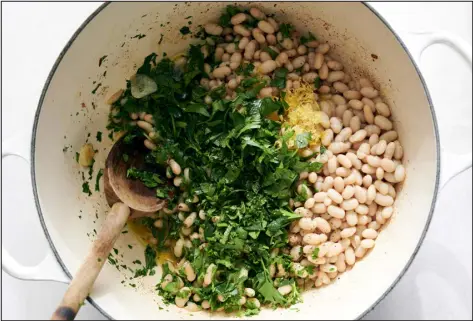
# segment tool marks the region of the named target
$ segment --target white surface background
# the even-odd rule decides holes
[[[430,229],[420,252],[406,275],[397,286],[377,308],[368,315],[366,319],[472,319],[472,173],[470,169],[451,181],[441,193]],[[3,81],[2,112],[2,142],[20,134],[29,134],[34,113],[45,80],[56,58],[65,44],[83,21],[101,3],[2,3],[2,73]],[[471,151],[472,89],[471,70],[448,48],[435,45],[424,54],[421,66],[432,96],[436,110],[441,112],[440,126],[441,132],[457,137],[454,141],[442,142],[444,148],[456,150]],[[47,247],[34,205],[29,176],[29,165],[19,158],[8,157],[3,164],[2,240],[5,247],[10,251],[24,264],[33,265],[43,258]],[[444,30],[455,33],[472,44],[472,3],[376,3],[372,4],[397,31]],[[27,282],[14,279],[2,271],[2,319],[18,319],[49,318],[66,289],[66,285],[49,282]],[[81,319],[103,319],[102,315],[87,303],[77,317]],[[22,144],[30,144],[27,139]]]

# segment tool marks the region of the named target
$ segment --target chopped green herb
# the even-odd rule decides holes
[[[302,36],[300,39],[301,44],[305,44],[312,41],[317,40],[315,36],[314,36],[310,31],[308,36]]]
[[[164,182],[157,173],[155,173],[144,171],[140,171],[137,169],[133,167],[132,167],[127,170],[127,177],[141,180],[144,184],[146,186],[150,188],[153,188],[158,186],[159,185],[164,183]]]
[[[288,72],[289,71],[285,68],[278,68],[274,73],[274,77],[271,82],[271,86],[277,87],[282,89],[286,87],[286,76]]]
[[[316,77],[314,81],[314,86],[316,89],[320,88],[321,84],[322,81],[321,81],[320,77]]]
[[[138,34],[130,38],[135,39],[133,38],[141,39],[147,36],[144,34]]]
[[[285,38],[291,38],[292,35],[291,35],[294,29],[293,25],[285,23],[284,23],[280,25],[280,31],[284,39]]]
[[[311,133],[306,132],[304,133],[298,134],[296,137],[296,146],[299,148],[304,148],[308,146],[309,142],[311,139]]]
[[[183,35],[187,35],[187,34],[191,33],[191,32],[188,26],[185,26],[180,29],[180,33]]]
[[[104,171],[103,169],[99,169],[99,170],[96,177],[95,186],[95,191],[100,191],[100,179],[103,175]]]
[[[265,51],[270,54],[271,58],[274,60],[278,55],[278,53],[271,48],[269,47],[267,47],[263,49]]]
[[[102,141],[102,132],[100,131],[99,130],[96,134],[96,139],[99,143],[100,142]]]
[[[88,182],[84,182],[82,185],[82,192],[86,194],[88,194],[88,196],[91,196],[92,192],[91,193],[90,188]]]
[[[98,83],[96,87],[91,91],[92,94],[96,94],[97,91],[102,84],[100,83]]]
[[[110,253],[108,257],[108,262],[112,265],[116,265],[117,263],[117,262]]]
[[[107,55],[102,56],[99,60],[99,67],[100,67],[107,57]]]

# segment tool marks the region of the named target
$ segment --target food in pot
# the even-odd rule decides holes
[[[368,78],[358,78],[344,71],[344,65],[330,56],[330,45],[317,39],[313,33],[300,33],[289,23],[283,23],[255,8],[228,7],[219,19],[204,26],[187,52],[172,58],[150,54],[127,84],[127,88],[119,91],[107,100],[111,105],[109,128],[113,133],[125,133],[124,141],[130,144],[143,144],[148,150],[145,170],[131,167],[127,176],[140,180],[147,186],[156,190],[156,197],[168,200],[168,206],[153,217],[141,218],[132,226],[147,243],[145,267],[137,272],[137,276],[153,275],[157,257],[165,258],[162,278],[156,290],[165,300],[190,311],[205,310],[256,314],[263,306],[286,307],[301,301],[301,291],[329,284],[361,259],[373,248],[381,228],[392,217],[397,185],[405,179],[406,173],[402,164],[403,150],[392,122],[390,108]]]

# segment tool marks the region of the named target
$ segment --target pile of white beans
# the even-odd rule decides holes
[[[289,228],[289,247],[283,250],[293,258],[293,271],[285,271],[283,266],[270,266],[271,277],[281,277],[291,274],[297,277],[298,284],[307,288],[327,285],[340,274],[348,270],[374,246],[381,228],[392,217],[397,185],[405,180],[406,172],[402,164],[403,150],[392,122],[390,107],[383,101],[374,85],[366,78],[356,78],[344,71],[344,65],[330,56],[330,44],[314,40],[301,45],[299,32],[293,30],[291,38],[284,38],[279,29],[279,23],[256,8],[250,8],[250,15],[259,21],[256,28],[250,29],[241,24],[249,17],[244,12],[231,17],[232,28],[224,28],[212,22],[203,26],[207,34],[223,37],[225,43],[217,44],[214,58],[222,63],[213,68],[208,64],[203,67],[210,78],[202,78],[200,84],[209,91],[224,84],[226,88],[226,100],[236,97],[235,90],[245,77],[235,72],[243,62],[252,63],[255,67],[253,72],[270,81],[276,68],[285,67],[288,71],[285,90],[299,88],[302,83],[313,83],[319,77],[322,85],[313,93],[323,112],[321,124],[324,128],[321,143],[327,150],[320,154],[321,146],[299,151],[303,157],[317,156],[310,159],[324,164],[322,173],[308,172],[301,173],[297,189],[298,193],[307,197],[304,203],[291,200],[291,206],[302,218],[292,223]],[[191,246],[191,240],[195,238],[203,239],[203,231],[194,231],[193,223],[197,216],[205,220],[205,213],[189,213],[189,207],[182,203],[178,205],[179,217],[184,223],[182,238],[175,243],[173,252],[178,259],[182,256],[183,248]],[[131,118],[153,138],[154,131],[152,115],[133,114]],[[274,87],[265,87],[259,93],[259,98],[278,96],[281,89]],[[179,186],[182,179],[179,163],[169,164],[175,177],[174,185]],[[176,304],[195,308],[199,298],[192,298],[190,294]],[[183,262],[189,282],[196,278],[191,266]],[[273,60],[265,50],[267,46],[279,55]],[[291,287],[279,287],[280,294],[286,295],[291,292]],[[151,150],[157,146],[148,138],[144,144]],[[177,66],[185,64],[186,57],[180,57],[175,62]],[[202,46],[202,53],[209,56],[209,46]],[[247,299],[254,295],[254,289],[248,289]],[[207,44],[214,45],[214,39],[207,37]],[[211,96],[206,96],[205,103],[212,104]],[[208,302],[203,302],[200,307],[208,309]],[[162,222],[158,220],[155,227],[162,227]]]
[[[314,40],[301,45],[299,32],[293,31],[291,38],[284,38],[279,29],[279,24],[274,18],[268,18],[258,8],[250,8],[250,15],[259,20],[257,28],[249,29],[241,25],[247,18],[246,14],[240,13],[232,17],[233,28],[224,28],[211,22],[204,27],[208,34],[224,37],[226,43],[217,45],[215,56],[220,65],[212,71],[209,65],[205,65],[209,79],[203,78],[200,84],[209,89],[225,84],[228,99],[235,97],[235,89],[243,78],[234,72],[243,61],[250,62],[255,66],[255,72],[270,80],[273,71],[280,67],[288,69],[285,90],[297,88],[303,83],[313,83],[318,76],[322,81],[321,87],[314,93],[323,113],[321,123],[325,130],[322,136],[322,144],[327,150],[311,160],[324,163],[323,172],[301,173],[297,192],[307,195],[305,202],[291,202],[291,206],[304,217],[290,225],[289,246],[286,250],[295,261],[293,271],[284,271],[283,266],[271,266],[272,277],[279,277],[291,273],[298,276],[298,283],[306,287],[327,285],[340,274],[348,270],[374,246],[380,230],[392,216],[397,184],[405,180],[406,172],[402,163],[403,151],[391,119],[391,111],[371,81],[365,78],[357,79],[344,71],[344,65],[330,56],[330,44]],[[279,88],[267,87],[260,90],[259,97],[278,96]],[[307,157],[320,152],[320,146],[300,152]],[[264,48],[269,47],[279,55],[273,60]],[[312,265],[312,270],[304,268]],[[210,97],[205,101],[211,103]]]

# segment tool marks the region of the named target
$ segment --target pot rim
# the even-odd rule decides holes
[[[437,164],[435,186],[428,218],[419,240],[414,251],[402,270],[395,280],[375,302],[356,318],[356,320],[361,319],[374,309],[392,290],[399,282],[408,270],[421,247],[430,226],[433,216],[439,190],[440,172],[441,165],[440,148],[440,141],[438,125],[435,111],[430,94],[425,81],[419,68],[408,49],[399,36],[387,21],[368,3],[363,2],[361,3],[378,18],[394,36],[398,43],[403,49],[414,67],[423,87],[429,106],[431,112],[433,123],[435,136]],[[62,269],[67,276],[72,280],[72,275],[62,260],[53,242],[49,233],[44,219],[39,200],[36,182],[35,165],[35,155],[36,133],[39,120],[44,99],[56,70],[63,58],[78,36],[96,16],[110,4],[110,2],[105,2],[96,9],[78,28],[66,44],[56,60],[45,82],[38,104],[34,119],[30,149],[31,165],[30,172],[32,181],[33,193],[40,222],[49,245]],[[114,319],[89,296],[86,300],[108,319],[112,320]]]

